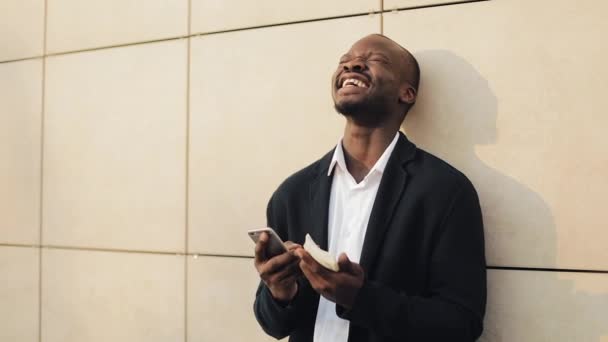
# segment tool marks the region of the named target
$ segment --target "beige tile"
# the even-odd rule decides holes
[[[0,47],[0,61],[12,60],[29,57],[39,56],[43,55],[44,26],[44,12],[45,0],[3,0],[0,6]]]
[[[39,244],[40,172],[40,160],[42,96],[42,62],[40,59],[0,64],[0,148],[0,207],[0,242],[8,243],[31,244]]]
[[[608,184],[605,179],[608,172],[608,137],[604,132],[608,122],[604,110],[607,106],[608,45],[597,43],[604,40],[608,26],[603,15],[608,9],[608,3],[592,1],[532,1],[516,0],[481,2],[467,5],[439,7],[418,11],[406,11],[384,15],[384,32],[415,52],[422,67],[422,84],[418,103],[405,122],[404,128],[415,143],[449,161],[470,176],[480,193],[485,220],[488,262],[494,265],[597,269],[608,270],[608,233],[603,213]]]
[[[34,248],[10,247],[0,246],[0,304],[0,341],[7,341],[30,342],[38,341],[39,279],[39,250]]]
[[[350,0],[324,1],[320,0],[300,1],[265,0],[253,1],[244,0],[234,1],[192,0],[192,12],[191,25],[193,33],[209,32],[239,28],[250,27],[320,18],[332,17],[352,14],[371,13],[380,9],[380,0]]]
[[[379,17],[353,18],[277,27],[198,37],[192,40],[191,111],[190,131],[189,248],[194,251],[223,254],[252,255],[253,245],[246,234],[246,230],[264,226],[267,200],[280,182],[292,173],[320,158],[337,143],[343,129],[343,119],[334,112],[330,91],[330,78],[339,58],[354,41],[368,33],[376,32],[379,27]]]
[[[605,311],[608,306],[608,274],[593,274],[521,271],[490,270],[488,276],[488,290],[489,296],[484,333],[480,341],[495,342],[523,341],[554,342],[587,341],[608,341],[608,316]]]
[[[183,251],[185,230],[186,80],[186,41],[173,41],[52,57],[48,60],[46,81],[43,213],[43,238],[45,244],[145,250]]]
[[[253,311],[253,303],[257,286],[259,281],[259,277],[253,265],[253,260],[248,258],[208,257],[200,257],[195,259],[191,257],[188,262],[188,341],[223,341],[228,342],[249,341],[253,342],[262,341],[277,341],[266,335],[256,321]]]
[[[435,5],[446,4],[450,4],[452,7],[458,3],[464,3],[472,1],[470,0],[383,0],[383,6],[384,10],[389,10],[404,9],[422,6]]]
[[[71,250],[51,250],[43,250],[42,301],[42,342],[100,342],[113,341],[117,342],[138,341],[184,341],[184,286],[185,272],[183,256],[149,254],[102,252]]]
[[[47,52],[51,53],[86,49],[96,47],[107,46],[160,39],[187,35],[188,30],[188,0],[91,0],[87,1],[73,0],[48,0],[47,29]]]

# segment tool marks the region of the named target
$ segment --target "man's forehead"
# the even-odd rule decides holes
[[[375,50],[388,52],[395,51],[396,45],[390,40],[379,35],[369,35],[357,41],[350,47],[349,52],[355,52],[359,50]]]

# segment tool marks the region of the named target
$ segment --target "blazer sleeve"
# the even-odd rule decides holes
[[[350,310],[337,306],[337,314],[341,317],[370,330],[377,334],[399,340],[454,341],[474,341],[482,334],[486,300],[486,272],[483,225],[478,197],[472,184],[467,179],[453,197],[441,225],[435,247],[432,252],[429,276],[429,294],[424,296],[411,296],[403,292],[398,292],[374,281],[365,281],[356,298],[353,306]]]
[[[298,279],[298,292],[294,298],[290,303],[280,303],[273,298],[271,293],[267,286],[261,281],[256,292],[256,296],[253,307],[255,316],[262,329],[269,335],[279,339],[286,337],[295,329],[300,309],[303,305],[301,301],[305,300],[301,290],[304,286],[301,279]],[[276,203],[276,192],[270,200],[267,207],[267,222],[268,226],[273,228],[284,240],[287,237],[286,214],[283,207]]]

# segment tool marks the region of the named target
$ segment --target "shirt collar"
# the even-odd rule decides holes
[[[389,159],[397,143],[399,136],[399,132],[397,132],[394,138],[385,150],[381,156],[372,168],[369,173],[370,175],[373,171],[377,171],[382,174],[385,169]],[[336,164],[343,170],[345,171],[347,170],[346,165],[343,148],[342,147],[342,138],[339,142],[334,150],[333,156],[329,166],[327,175],[330,176]]]

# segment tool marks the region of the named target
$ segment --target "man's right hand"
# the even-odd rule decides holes
[[[254,264],[262,280],[266,285],[275,299],[281,302],[288,302],[292,300],[297,293],[297,278],[301,275],[301,271],[299,267],[299,257],[295,255],[294,251],[303,247],[290,241],[285,242],[288,251],[282,254],[269,258],[266,254],[269,237],[267,233],[262,233],[255,247],[255,255]]]

